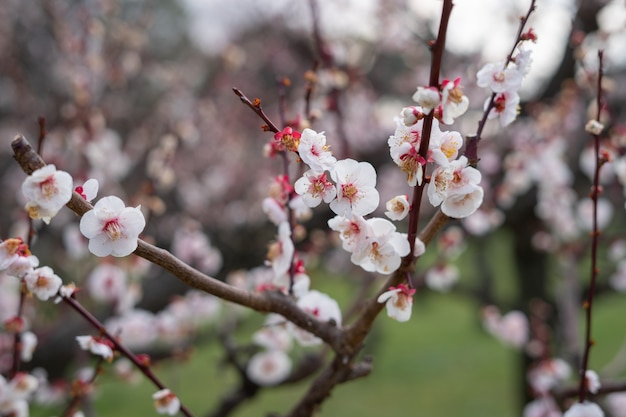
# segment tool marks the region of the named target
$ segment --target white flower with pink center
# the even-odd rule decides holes
[[[352,159],[345,159],[337,162],[333,171],[331,171],[331,177],[336,182],[337,196],[330,204],[330,208],[337,214],[347,216],[354,214],[363,216],[371,213],[378,207],[379,201],[379,192],[375,189],[376,181],[376,172],[373,166],[366,162],[358,162]]]
[[[591,402],[586,401],[582,403],[578,402],[571,406],[563,415],[563,417],[604,417],[604,413],[600,407],[596,404]]]
[[[429,269],[426,274],[425,281],[428,287],[433,290],[442,292],[446,292],[450,290],[458,280],[459,276],[459,270],[454,264],[440,264]]]
[[[529,323],[527,318],[521,311],[513,310],[502,316],[496,306],[487,306],[483,311],[483,324],[487,331],[488,331],[504,344],[518,348],[522,348],[528,342],[529,336]]]
[[[325,203],[329,203],[337,196],[337,191],[334,184],[327,177],[326,172],[317,173],[313,170],[309,170],[300,178],[295,182],[294,187],[296,193],[302,196],[304,203],[309,207],[317,207],[323,200]]]
[[[95,300],[99,302],[117,303],[123,298],[127,290],[127,275],[124,270],[110,263],[101,263],[92,270],[87,279],[87,283],[86,287],[90,296]]]
[[[479,184],[481,180],[481,173],[474,168],[467,165],[467,158],[463,156],[457,160],[453,161],[446,167],[439,167],[432,173],[430,182],[428,186],[427,192],[430,203],[434,206],[441,205],[442,212],[447,215],[454,218],[463,218],[468,216],[475,212],[483,201],[483,191]]]
[[[365,270],[371,272],[377,272],[383,274],[390,274],[399,268],[402,257],[408,255],[410,248],[406,235],[397,232],[395,227],[390,221],[380,218],[373,218],[367,220],[369,227],[369,233],[363,246],[357,251],[353,252],[351,259],[353,263],[360,266]]]
[[[287,321],[283,316],[276,314],[269,314],[261,328],[253,334],[252,341],[257,345],[270,350],[278,350],[287,351],[291,349],[293,339],[291,334],[288,329]]]
[[[268,261],[274,272],[274,277],[279,277],[287,274],[291,267],[295,250],[293,242],[291,238],[291,230],[288,222],[283,222],[279,225],[278,236],[278,241],[271,244],[267,254]]]
[[[304,311],[322,322],[334,321],[335,325],[340,326],[342,317],[338,303],[333,299],[327,295],[316,290],[312,290],[297,300],[297,306]],[[293,325],[291,325],[291,329],[296,340],[303,346],[311,346],[321,344],[322,340],[307,331]]]
[[[62,284],[62,280],[49,266],[43,266],[27,273],[23,278],[29,291],[36,295],[39,299],[44,301],[56,295]]]
[[[110,362],[113,358],[113,353],[112,346],[111,342],[103,338],[86,335],[87,336],[76,336],[76,339],[81,349],[88,351],[93,354],[101,357]]]
[[[460,133],[455,131],[445,131],[432,135],[429,143],[428,162],[433,161],[440,166],[447,166],[449,163],[457,158],[459,149],[463,146],[463,139]]]
[[[0,242],[0,271],[5,270],[7,274],[17,277],[21,277],[39,265],[39,261],[37,257],[32,255],[27,244],[25,244],[21,238],[11,238]]]
[[[26,178],[22,184],[22,191],[25,197],[29,200],[25,207],[31,218],[36,219],[41,218],[45,223],[49,223],[51,219],[72,198],[72,178],[67,172],[61,171],[57,171],[55,165],[47,165],[34,171],[31,175]]]
[[[413,296],[416,290],[414,289],[409,289],[405,284],[401,284],[396,287],[390,287],[388,291],[380,295],[377,300],[378,303],[385,303],[388,316],[400,322],[405,322],[409,320],[412,312]]]
[[[484,88],[487,87],[494,93],[501,93],[506,91],[513,92],[517,92],[521,86],[523,75],[516,66],[510,66],[506,69],[503,62],[499,62],[497,63],[487,63],[477,72],[477,85]]]
[[[435,87],[428,87],[418,86],[417,91],[413,94],[412,98],[423,110],[425,114],[428,114],[440,104],[441,100],[441,96],[439,90]]]
[[[407,195],[399,195],[387,201],[385,206],[387,210],[385,214],[388,218],[392,220],[397,221],[401,220],[405,218],[409,212],[410,208],[410,204]]]
[[[339,236],[342,242],[343,249],[349,252],[359,251],[366,242],[367,236],[369,236],[369,225],[363,217],[354,214],[350,217],[346,217],[338,215],[328,221],[329,227],[333,230],[339,232]]]
[[[95,255],[101,257],[110,255],[120,257],[129,255],[137,248],[139,235],[145,227],[145,219],[139,207],[134,208],[125,206],[124,202],[119,197],[109,196],[101,199],[96,203],[93,209],[84,214],[80,221],[80,231],[89,241],[88,249]]]
[[[467,110],[469,106],[469,100],[463,93],[460,87],[461,78],[457,77],[454,81],[444,80],[441,85],[441,103],[441,122],[445,124],[452,124],[456,118],[464,114]]]
[[[513,122],[516,118],[519,111],[519,106],[520,98],[517,92],[506,91],[497,94],[494,101],[494,105],[489,114],[487,119],[499,118],[501,126],[504,127]],[[484,108],[487,109],[490,98],[485,101]]]
[[[400,120],[404,126],[411,126],[417,123],[418,121],[423,119],[425,115],[424,114],[421,107],[413,106],[402,108]]]
[[[89,179],[81,186],[76,186],[75,191],[83,197],[86,201],[90,202],[96,198],[99,187],[99,182],[95,179]]]
[[[164,414],[172,416],[176,415],[180,410],[181,404],[179,399],[169,389],[165,388],[153,394],[152,398],[153,398],[156,411],[160,414]]]
[[[298,147],[298,153],[303,162],[309,166],[313,172],[318,173],[326,171],[331,171],[337,161],[330,150],[330,148],[326,143],[326,138],[323,132],[318,133],[311,129],[307,128],[303,130]]]
[[[422,183],[423,173],[423,167],[426,163],[425,159],[419,155],[423,123],[421,119],[411,126],[406,126],[401,119],[396,118],[396,129],[393,135],[389,137],[388,142],[390,149],[390,156],[402,171],[406,173],[407,177],[407,181],[410,186],[415,186]],[[436,136],[439,131],[438,124],[433,123],[432,135]]]
[[[283,350],[274,349],[263,351],[256,354],[249,360],[246,370],[247,376],[255,383],[262,386],[270,386],[278,384],[288,377],[291,371],[292,366],[292,362],[288,355]]]

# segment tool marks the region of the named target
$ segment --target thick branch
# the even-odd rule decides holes
[[[230,302],[245,306],[260,312],[273,312],[281,315],[298,326],[314,334],[326,342],[334,349],[338,350],[341,330],[329,323],[319,321],[296,306],[292,299],[279,292],[265,292],[260,294],[242,290],[207,275],[195,269],[183,262],[167,251],[139,239],[138,247],[134,253],[155,264],[160,266],[191,287],[204,291]],[[18,135],[12,142],[14,157],[27,175],[46,165],[44,161],[33,149],[24,136]],[[78,215],[82,215],[93,207],[75,192],[67,206]]]

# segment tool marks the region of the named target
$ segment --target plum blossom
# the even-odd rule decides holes
[[[488,306],[483,311],[483,322],[486,329],[493,335],[503,343],[517,348],[521,348],[528,342],[529,334],[529,325],[528,320],[522,312],[517,310],[511,311],[502,316],[495,306]]]
[[[270,221],[276,225],[278,225],[283,222],[287,221],[287,214],[283,206],[274,198],[270,197],[266,197],[262,203],[262,208],[263,212],[267,215]]]
[[[537,394],[546,394],[561,382],[565,381],[571,375],[571,368],[564,360],[558,358],[554,359],[548,359],[541,362],[528,372],[527,378],[530,385]]]
[[[605,395],[605,404],[611,416],[618,417],[626,417],[626,392],[616,392]]]
[[[49,266],[43,266],[27,273],[23,278],[29,291],[36,295],[39,299],[44,301],[56,295],[62,284],[62,280]]]
[[[425,281],[428,287],[433,290],[443,292],[449,291],[459,278],[459,270],[454,264],[440,264],[429,269],[426,274]]]
[[[407,176],[407,181],[410,186],[421,185],[423,176],[423,167],[427,162],[419,153],[423,123],[421,120],[410,126],[406,126],[400,118],[396,118],[396,129],[393,135],[389,137],[388,142],[391,157],[394,162]],[[433,127],[431,136],[437,136],[439,132],[438,123],[433,123]]]
[[[86,335],[87,336],[76,336],[76,339],[81,349],[88,351],[95,355],[100,356],[106,360],[111,361],[113,358],[113,353],[112,346],[111,342],[103,338]]]
[[[297,152],[301,136],[299,132],[293,130],[292,127],[286,126],[282,131],[275,133],[274,138],[275,142],[272,144],[274,152],[288,150],[288,151]]]
[[[256,354],[251,358],[246,369],[247,376],[255,383],[262,386],[270,386],[278,384],[286,378],[290,374],[292,365],[291,359],[283,350],[271,349],[272,350],[263,351]]]
[[[483,191],[479,184],[481,180],[481,173],[474,168],[467,165],[467,158],[463,156],[453,162],[447,167],[441,167],[436,168],[431,177],[427,192],[430,203],[434,206],[440,205],[444,214],[454,218],[463,218],[468,216],[475,212],[482,202],[483,196]]]
[[[262,328],[255,332],[252,337],[252,341],[257,345],[270,350],[278,350],[287,351],[291,349],[292,345],[292,336],[287,327],[287,321],[283,316],[276,314],[269,314],[266,319]]]
[[[463,144],[463,139],[460,133],[455,131],[449,131],[439,132],[438,129],[434,131],[435,135],[431,133],[431,138],[429,143],[428,162],[433,161],[440,166],[448,166],[450,161],[456,160],[459,150]]]
[[[552,397],[547,396],[543,396],[527,404],[524,408],[523,413],[523,417],[563,417],[562,413]]]
[[[399,195],[387,201],[385,206],[387,210],[385,214],[388,218],[392,220],[397,221],[401,220],[405,218],[409,212],[410,206],[407,195]]]
[[[295,182],[294,187],[296,193],[302,196],[304,203],[309,207],[316,207],[320,204],[322,200],[326,203],[329,203],[334,200],[337,194],[337,190],[334,185],[327,177],[326,172],[322,171],[321,173],[315,172],[314,170],[310,170],[302,174],[304,175]]]
[[[398,120],[400,122],[406,127],[412,126],[424,118],[424,114],[421,107],[413,106],[402,108],[400,116]]]
[[[75,191],[83,197],[86,201],[90,202],[96,198],[99,187],[99,182],[95,179],[89,179],[81,186],[75,187]]]
[[[423,110],[425,114],[428,114],[440,104],[441,100],[441,96],[439,90],[435,87],[430,87],[418,86],[417,91],[413,94],[412,98]]]
[[[514,92],[518,91],[521,86],[523,75],[516,66],[508,66],[506,69],[503,61],[496,63],[487,63],[477,72],[477,85],[480,87],[488,87],[493,93],[501,93],[506,91],[510,91]]]
[[[600,407],[596,404],[591,402],[586,401],[582,403],[576,403],[569,408],[563,415],[563,417],[604,417],[604,413]]]
[[[26,331],[21,334],[20,339],[21,347],[20,354],[22,362],[30,362],[38,342],[38,338],[32,331]]]
[[[72,194],[72,177],[66,172],[57,170],[55,166],[51,164],[36,170],[22,182],[22,191],[25,197],[29,200],[25,207],[32,219],[37,219],[41,218],[45,223],[49,223],[52,217],[54,217],[61,208],[70,201]]]
[[[291,267],[293,256],[295,250],[293,242],[291,238],[291,230],[288,222],[283,222],[279,225],[278,236],[278,240],[270,245],[267,256],[268,262],[272,267],[275,276],[281,276],[287,273]]]
[[[30,250],[27,244],[25,244],[21,238],[10,238],[0,242],[0,271],[5,270],[7,274],[12,276],[21,277],[38,266],[39,265],[39,261],[37,257],[31,254]]]
[[[156,411],[160,414],[166,414],[171,416],[175,415],[179,412],[181,405],[180,400],[169,389],[165,388],[156,392],[152,396],[154,403]]]
[[[376,301],[379,303],[385,303],[388,316],[400,322],[404,322],[409,320],[411,316],[413,301],[413,296],[416,290],[414,289],[409,289],[405,284],[401,284],[396,287],[390,287],[388,291],[381,294]]]
[[[351,260],[354,264],[361,266],[365,270],[371,272],[377,272],[383,274],[390,274],[399,268],[402,257],[408,255],[410,248],[406,235],[397,232],[395,227],[390,221],[380,218],[367,219],[369,233],[364,245],[360,246],[359,250],[352,253]]]
[[[333,321],[338,326],[340,326],[342,317],[340,308],[337,302],[326,294],[320,292],[316,290],[312,290],[297,300],[297,306],[302,310],[319,320],[323,322]],[[290,327],[295,338],[302,346],[311,346],[321,344],[322,340],[307,331],[293,325]]]
[[[598,391],[601,386],[601,383],[598,375],[595,371],[591,370],[587,370],[585,374],[585,384],[588,391],[592,394],[597,394]]]
[[[376,183],[376,172],[373,166],[367,162],[358,162],[352,159],[339,160],[335,165],[335,169],[331,173],[332,179],[336,182],[337,194],[336,199],[330,203],[330,208],[337,214],[346,216],[352,213],[358,215],[366,215],[371,213],[378,207],[379,201],[379,194],[375,187]]]
[[[508,125],[514,121],[518,115],[519,109],[520,96],[517,92],[505,91],[496,95],[493,106],[488,115],[488,119],[493,119],[499,117],[501,126],[504,127]],[[489,98],[485,102],[484,107],[485,111],[487,109],[491,98]]]
[[[441,83],[441,122],[445,124],[452,124],[456,118],[464,114],[467,110],[469,106],[469,100],[463,93],[460,87],[461,78],[459,77],[454,80],[455,81],[445,80]]]
[[[323,132],[318,133],[311,129],[307,128],[303,130],[297,149],[300,159],[309,166],[314,173],[321,173],[325,171],[332,171],[337,160],[332,154],[329,147],[326,143],[326,138]]]
[[[369,229],[370,226],[362,216],[355,215],[353,214],[350,218],[339,215],[327,221],[329,228],[338,232],[341,240],[343,249],[349,252],[359,251],[364,244],[368,235],[370,234]]]
[[[587,122],[585,126],[585,131],[593,135],[597,136],[601,134],[604,129],[604,125],[596,120],[591,119]]]
[[[92,270],[87,279],[87,283],[86,287],[91,297],[98,302],[108,302],[115,303],[122,299],[127,289],[127,275],[124,270],[110,263],[101,263]]]
[[[139,235],[145,227],[145,219],[139,207],[125,207],[124,202],[116,196],[108,196],[101,199],[96,203],[93,209],[84,214],[80,221],[80,231],[89,241],[88,249],[95,255],[101,257],[110,255],[121,257],[129,255],[137,248]]]

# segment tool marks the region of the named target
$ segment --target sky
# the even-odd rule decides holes
[[[292,28],[310,28],[310,13],[307,1],[279,0],[179,0],[190,15],[190,34],[195,43],[208,55],[219,54],[231,40],[253,23],[279,19]],[[448,33],[447,48],[452,52],[470,54],[481,53],[485,62],[501,61],[508,53],[518,25],[519,16],[526,14],[531,0],[455,0]],[[522,93],[532,94],[551,74],[560,61],[575,11],[575,0],[537,0],[537,9],[530,22],[539,38],[533,56],[533,65],[530,73],[525,80],[525,89]],[[343,37],[352,37],[375,41],[382,30],[402,30],[402,28],[379,28],[379,0],[318,0],[324,36],[331,40]],[[604,39],[590,40],[590,49],[604,47],[609,62],[620,67],[626,66],[626,56],[623,52],[623,47],[626,43],[626,6],[624,0],[612,0],[599,17],[601,25],[614,36]],[[442,0],[406,0],[406,9],[415,14],[432,18],[434,32],[437,26],[442,4]],[[407,22],[397,22],[401,26]]]

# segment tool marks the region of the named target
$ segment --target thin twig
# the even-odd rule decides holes
[[[592,339],[592,309],[597,278],[599,271],[597,264],[597,254],[600,231],[598,225],[598,200],[600,192],[599,176],[603,161],[600,154],[600,134],[594,134],[594,149],[596,161],[592,189],[590,196],[593,202],[592,221],[593,223],[591,237],[591,260],[590,285],[584,306],[585,310],[585,347],[580,372],[580,378],[578,396],[579,402],[584,402],[586,395],[586,372],[588,368],[590,350],[594,343]],[[599,65],[597,87],[597,108],[596,121],[600,123],[600,119],[602,108],[602,88],[603,66],[603,51],[599,50],[598,55]]]

